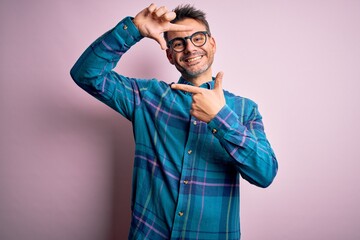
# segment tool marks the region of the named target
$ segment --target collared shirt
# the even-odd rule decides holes
[[[190,93],[172,89],[168,83],[154,79],[138,79],[125,77],[113,71],[121,56],[142,37],[130,18],[126,17],[114,28],[99,38],[84,52],[71,71],[71,75],[78,85],[132,122],[134,135],[135,147],[131,209],[132,215],[129,239],[240,239],[239,176],[260,187],[267,187],[273,180],[277,171],[277,161],[265,134],[261,116],[255,103],[249,99],[237,96],[224,90],[226,104],[215,117],[208,123],[203,122],[190,115],[192,97]],[[214,86],[213,78],[199,87],[212,89]],[[178,83],[191,84],[181,77]]]

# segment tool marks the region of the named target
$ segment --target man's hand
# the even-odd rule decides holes
[[[215,82],[214,89],[211,90],[207,89],[184,84],[171,84],[172,89],[180,90],[192,93],[192,97],[193,101],[191,107],[190,114],[198,119],[207,123],[211,121],[218,113],[223,107],[226,103],[222,87],[223,72],[219,72],[215,78]]]
[[[133,21],[136,26],[139,30],[142,36],[151,38],[158,42],[163,50],[167,49],[166,48],[166,42],[162,35],[164,32],[171,31],[187,31],[192,30],[192,27],[170,23],[176,16],[175,12],[169,11],[164,6],[157,8],[156,4],[152,4],[146,8],[136,15]]]

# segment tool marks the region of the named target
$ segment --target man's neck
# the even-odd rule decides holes
[[[195,86],[200,86],[205,83],[211,81],[212,77],[211,71],[210,70],[207,74],[203,74],[199,76],[194,77],[190,76],[186,76],[182,75],[183,78],[189,82],[190,82]]]

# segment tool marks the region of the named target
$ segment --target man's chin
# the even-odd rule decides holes
[[[194,78],[198,77],[199,76],[208,70],[209,67],[207,66],[203,66],[202,68],[188,67],[187,68],[177,65],[176,66],[176,67],[180,73],[181,73],[183,77]]]
[[[194,70],[196,69],[192,70],[187,69],[186,71],[185,69],[185,73],[190,77],[197,77],[204,73],[204,71],[205,73],[207,69],[202,69]]]

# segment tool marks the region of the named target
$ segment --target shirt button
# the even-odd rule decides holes
[[[128,26],[126,25],[124,25],[123,28],[125,30],[127,30]]]
[[[192,150],[188,150],[188,154],[191,154],[192,152]]]
[[[177,213],[179,214],[178,215],[181,217],[185,214],[181,211]]]
[[[215,129],[212,129],[212,133],[215,134],[217,133],[217,129],[213,128]]]
[[[188,184],[190,182],[188,180],[184,180],[183,182],[184,184]]]
[[[193,125],[197,125],[197,122],[195,121],[193,121]]]

